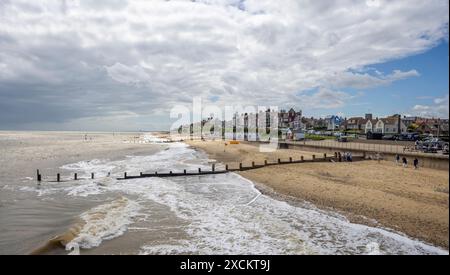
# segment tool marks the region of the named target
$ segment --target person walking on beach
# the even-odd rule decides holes
[[[399,164],[400,160],[400,156],[397,154],[395,158],[395,161],[397,165]]]
[[[408,162],[405,156],[404,158],[403,156],[402,160],[404,169],[405,168],[407,168],[408,164]]]
[[[419,165],[419,161],[416,157],[414,160],[414,169],[416,169],[417,170]]]

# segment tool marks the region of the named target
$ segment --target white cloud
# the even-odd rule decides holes
[[[309,95],[298,95],[298,102],[300,106],[305,107],[312,109],[332,109],[341,108],[345,106],[346,102],[360,95],[353,96],[347,93],[340,91],[336,91],[321,87],[315,94]]]
[[[396,81],[403,80],[408,78],[421,76],[418,71],[412,70],[404,72],[399,70],[394,70],[391,74],[385,75],[382,73],[377,71],[375,74],[350,72],[348,71],[334,74],[325,79],[324,83],[330,86],[340,88],[346,87],[350,88],[363,89],[389,85]]]
[[[448,118],[449,116],[449,96],[448,94],[441,98],[435,98],[433,101],[434,104],[430,105],[415,105],[413,108],[413,113],[420,116],[427,117],[437,117]]]
[[[33,89],[38,86],[54,93],[70,93],[72,100],[83,101],[73,90],[89,91],[91,97],[107,104],[108,98],[104,95],[116,90],[110,97],[112,105],[119,96],[124,103],[129,99],[149,100],[148,110],[134,108],[133,112],[145,115],[159,109],[169,108],[179,102],[188,102],[195,96],[209,97],[220,94],[217,104],[240,102],[244,104],[284,104],[300,91],[321,87],[323,91],[310,100],[325,99],[318,105],[343,106],[346,97],[339,90],[345,87],[362,89],[384,85],[420,74],[416,71],[395,71],[388,74],[363,72],[367,66],[423,52],[448,36],[448,0],[418,0],[404,1],[370,0],[366,1],[352,0],[333,1],[293,0],[274,1],[270,0],[174,0],[170,1],[116,0],[112,1],[74,0],[59,1],[53,0],[34,1],[16,0],[0,2],[0,85],[14,85],[28,83]],[[121,104],[100,114],[104,116],[122,109],[129,110],[129,104]],[[60,104],[72,104],[67,98]],[[86,112],[77,112],[78,116],[84,116]],[[120,89],[127,96],[120,96]]]

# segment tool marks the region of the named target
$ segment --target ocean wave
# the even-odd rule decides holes
[[[122,197],[109,203],[103,204],[89,210],[80,215],[77,223],[71,226],[67,231],[60,235],[53,237],[42,246],[34,250],[31,254],[44,254],[52,251],[56,249],[65,249],[70,251],[74,248],[88,249],[98,247],[103,241],[113,239],[122,235],[127,231],[128,226],[134,222],[134,218],[138,216],[140,208],[139,204],[124,197]]]
[[[122,235],[126,232],[128,225],[134,223],[134,218],[139,215],[140,208],[139,204],[124,197],[122,197],[109,203],[98,206],[82,214],[80,217],[83,220],[84,224],[79,231],[76,237],[67,244],[66,247],[72,247],[77,246],[84,249],[88,249],[99,246],[102,241],[112,239]]]

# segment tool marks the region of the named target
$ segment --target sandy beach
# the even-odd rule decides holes
[[[449,231],[449,172],[422,168],[418,170],[396,166],[392,161],[364,161],[352,163],[310,163],[268,167],[239,173],[257,184],[262,191],[295,203],[295,201],[305,201],[310,202],[322,209],[331,209],[344,215],[352,222],[374,226],[385,227],[402,232],[410,236],[448,249]],[[261,153],[256,146],[247,144],[231,145],[225,146],[224,141],[187,141],[191,146],[207,153],[210,158],[218,162],[237,165],[241,162],[248,164],[253,161],[262,162],[266,159],[270,161],[292,157],[298,159],[302,156],[308,158],[315,153],[295,150],[278,150],[272,153]]]

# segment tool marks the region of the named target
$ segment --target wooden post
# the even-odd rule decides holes
[[[77,173],[74,173],[74,180],[77,180]]]
[[[94,173],[92,171],[91,175],[91,179],[94,179]]]
[[[124,172],[124,179],[127,179],[127,172]]]
[[[316,157],[315,155],[312,155],[312,160],[315,161]]]
[[[212,172],[215,172],[215,164],[212,164]]]
[[[60,173],[57,173],[57,182],[60,182]]]

